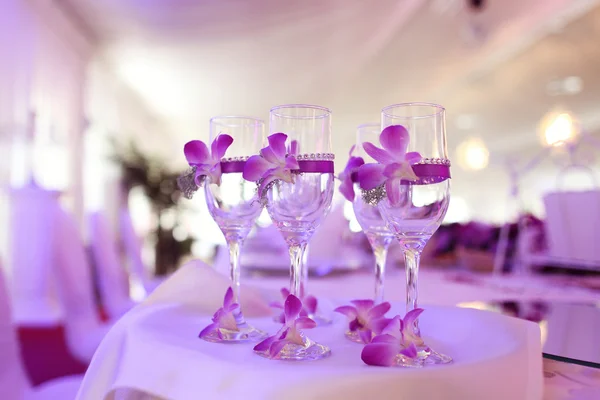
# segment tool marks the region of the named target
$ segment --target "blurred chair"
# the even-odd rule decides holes
[[[95,268],[98,285],[102,304],[110,318],[119,318],[133,307],[135,304],[131,299],[129,293],[129,278],[126,271],[121,262],[115,238],[110,229],[109,224],[106,218],[102,213],[96,212],[89,215],[90,240],[91,253]]]
[[[120,238],[126,252],[128,262],[130,279],[141,284],[148,295],[165,280],[165,277],[150,277],[142,259],[140,241],[135,231],[128,209],[121,209],[119,216],[119,225],[121,237]]]
[[[91,270],[81,236],[75,220],[59,206],[56,213],[56,221],[53,235],[58,238],[55,247],[54,263],[56,280],[59,294],[65,314],[65,328],[68,344],[72,354],[83,362],[89,363],[97,347],[112,325],[100,321],[96,304]]]
[[[39,188],[33,185],[16,189],[10,189],[10,256],[7,273],[7,278],[10,283],[13,311],[13,317],[18,324],[37,325],[35,326],[57,324],[62,318],[62,311],[60,305],[57,301],[52,273],[52,254],[56,236],[52,235],[55,213],[58,206],[58,193]]]
[[[589,265],[594,266],[600,265],[600,247],[598,243],[600,236],[600,226],[598,222],[600,218],[600,191],[587,191],[583,192],[557,192],[547,194],[544,199],[546,214],[546,231],[548,240],[549,256],[554,260],[576,265],[579,263],[583,266]]]
[[[10,305],[1,264],[0,266],[0,352],[1,356],[0,365],[0,394],[2,399],[13,400],[53,400],[74,399],[81,383],[82,376],[70,376],[56,379],[47,382],[35,388],[32,387],[25,373],[19,354],[19,346],[12,323]]]

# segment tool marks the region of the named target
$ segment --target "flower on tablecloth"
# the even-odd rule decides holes
[[[317,310],[318,305],[318,301],[316,297],[311,295],[307,295],[305,296],[301,296],[302,308],[299,315],[305,317],[315,315]],[[283,298],[284,303],[275,302],[271,302],[270,305],[272,308],[281,309],[281,313],[274,319],[278,322],[283,323],[285,322],[285,317],[284,306],[285,302],[290,295],[290,291],[286,288],[282,288],[280,291]]]
[[[349,153],[349,158],[345,168],[340,174],[338,178],[341,182],[339,189],[342,194],[348,201],[353,202],[355,197],[354,186],[354,182],[356,175],[359,168],[360,167],[365,164],[363,158],[354,156],[352,155],[356,146],[352,146],[352,147]]]
[[[261,198],[273,182],[280,180],[289,183],[294,183],[294,175],[291,171],[300,169],[296,156],[298,149],[298,144],[294,141],[290,142],[289,151],[286,145],[287,135],[283,133],[276,133],[268,136],[269,146],[260,150],[260,155],[251,156],[246,162],[243,173],[244,179],[250,181],[259,183],[258,194]]]
[[[364,347],[360,357],[367,365],[384,366],[391,366],[395,364],[396,357],[400,355],[410,359],[416,358],[418,354],[418,347],[424,346],[423,340],[415,330],[415,323],[419,315],[425,310],[417,308],[405,314],[404,320],[398,315],[394,317],[382,331],[379,335],[375,336],[371,342]]]
[[[291,344],[304,345],[304,338],[302,334],[302,329],[311,329],[317,326],[315,321],[306,316],[301,316],[303,305],[300,299],[290,293],[285,302],[284,309],[284,324],[280,330],[274,335],[267,338],[255,346],[254,350],[258,352],[264,352],[268,354],[269,358],[276,358],[287,344]]]
[[[199,335],[200,338],[204,338],[216,332],[217,336],[222,339],[221,329],[225,329],[231,331],[239,331],[236,317],[240,312],[240,308],[239,304],[233,302],[233,291],[231,287],[229,287],[224,297],[223,306],[216,311],[212,318],[213,323],[204,328]]]
[[[385,318],[385,314],[390,310],[391,306],[389,302],[385,302],[375,305],[373,300],[351,300],[352,305],[347,305],[336,308],[334,311],[342,314],[349,318],[349,330],[352,332],[357,332],[362,342],[366,344],[370,343],[374,335],[378,335],[382,333],[383,329],[390,323],[391,319]]]
[[[385,187],[386,194],[391,204],[396,206],[401,200],[401,185],[403,180],[415,181],[418,179],[411,166],[421,160],[421,155],[416,152],[407,152],[409,141],[409,134],[406,128],[401,125],[393,125],[385,128],[380,135],[380,141],[382,148],[377,147],[369,142],[363,143],[363,148],[367,154],[378,162],[361,165],[357,173],[359,182],[361,189],[368,191]]]

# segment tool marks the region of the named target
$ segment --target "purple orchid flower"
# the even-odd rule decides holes
[[[260,352],[268,352],[269,358],[276,358],[285,346],[285,345],[290,344],[304,345],[304,339],[301,330],[315,328],[317,325],[315,321],[305,316],[300,316],[303,306],[301,300],[295,296],[290,294],[285,301],[284,312],[285,319],[283,327],[274,335],[267,338],[255,346],[254,350]]]
[[[391,366],[395,364],[396,356],[401,355],[413,359],[417,357],[418,353],[418,347],[422,347],[424,343],[420,336],[415,331],[415,322],[419,316],[424,310],[417,308],[405,314],[404,320],[399,316],[395,316],[382,331],[380,335],[375,336],[371,342],[364,347],[360,357],[367,365],[384,366]]]
[[[418,152],[407,152],[409,141],[409,134],[405,127],[400,125],[393,125],[385,128],[380,135],[380,142],[383,148],[379,148],[371,143],[367,142],[363,144],[364,151],[378,162],[361,165],[358,171],[358,180],[362,189],[369,190],[376,188],[384,184],[389,201],[393,205],[397,204],[401,201],[400,190],[402,180],[410,180],[414,181],[418,179],[411,166],[422,159]]]
[[[199,335],[200,338],[204,338],[210,335],[214,332],[216,332],[219,338],[222,339],[221,329],[224,329],[232,331],[238,331],[239,329],[237,325],[236,315],[239,314],[240,307],[238,303],[233,303],[233,291],[231,287],[229,287],[224,296],[223,306],[216,311],[212,318],[213,323],[204,328]]]
[[[307,317],[311,315],[315,315],[317,310],[318,305],[318,301],[316,297],[311,295],[302,296],[301,300],[303,304],[302,310],[300,312],[300,316]],[[276,302],[269,303],[272,308],[282,309],[282,313],[274,319],[276,321],[284,324],[285,320],[284,304]],[[286,288],[282,288],[280,291],[285,302],[290,295],[290,291]]]
[[[374,335],[379,335],[391,320],[383,316],[390,310],[391,306],[389,302],[385,302],[375,305],[373,300],[354,300],[350,302],[355,306],[346,305],[337,308],[333,311],[343,314],[349,318],[349,330],[352,332],[358,332],[359,336],[363,343],[367,344],[371,342]]]
[[[342,182],[339,189],[342,194],[348,201],[353,202],[355,197],[354,187],[354,183],[353,174],[356,174],[359,168],[360,167],[365,164],[363,158],[354,156],[352,155],[356,146],[352,146],[352,147],[349,153],[349,158],[345,168],[341,174],[337,178]]]
[[[285,143],[288,137],[283,133],[276,133],[268,136],[269,145],[261,150],[259,155],[252,156],[246,162],[243,173],[244,179],[255,182],[259,182],[258,194],[261,198],[268,185],[276,180],[282,180],[288,183],[293,183],[294,179],[293,170],[300,169],[295,155],[298,150],[298,144],[294,140],[290,145],[289,154]]]
[[[205,143],[199,140],[194,140],[185,144],[184,149],[184,153],[189,165],[196,168],[195,177],[196,184],[200,186],[205,178],[209,177],[212,183],[220,185],[221,181],[221,166],[220,162],[229,147],[233,142],[233,138],[226,134],[219,134],[212,142],[210,151]]]

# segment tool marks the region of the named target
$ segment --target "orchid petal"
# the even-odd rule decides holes
[[[292,140],[290,143],[288,153],[291,155],[298,155],[299,151],[299,145],[297,140]]]
[[[185,144],[184,149],[184,153],[187,161],[189,165],[205,164],[211,162],[211,157],[208,148],[205,143],[199,140],[194,140]]]
[[[370,343],[372,340],[372,331],[369,329],[365,330],[360,330],[359,332],[359,336],[362,342],[366,344]]]
[[[297,170],[300,168],[297,159],[293,156],[286,156],[285,161],[285,168],[288,169],[293,170]]]
[[[415,308],[407,313],[403,320],[405,328],[406,327],[410,326],[414,326],[414,323],[423,312],[424,310],[420,308]]]
[[[353,300],[350,302],[356,306],[357,313],[360,315],[361,311],[366,311],[373,307],[374,303],[374,301],[369,299],[360,299],[356,300]]]
[[[388,302],[381,302],[383,303],[377,305],[373,307],[368,311],[368,315],[369,319],[372,319],[382,317],[390,310],[391,306],[392,305]]]
[[[391,335],[387,334],[376,335],[372,340],[371,343],[380,343],[397,344],[399,340],[395,337]]]
[[[411,343],[408,347],[404,348],[403,349],[399,351],[399,353],[409,358],[416,358],[418,354],[418,351],[415,344],[413,343]]]
[[[284,309],[283,304],[274,301],[269,303],[269,307],[280,309]]]
[[[316,327],[317,325],[315,321],[308,317],[299,317],[294,321],[296,329],[312,329]]]
[[[278,158],[271,147],[266,147],[260,150],[260,154],[266,161],[270,162],[274,166],[283,164],[284,159],[283,157],[279,158]]]
[[[212,158],[216,161],[220,161],[223,156],[225,155],[226,151],[230,146],[233,142],[233,138],[229,135],[225,134],[219,134],[213,141],[211,145],[211,150]]]
[[[286,321],[292,321],[296,319],[302,309],[302,302],[294,295],[290,294],[286,299],[284,308],[285,312]]]
[[[382,333],[386,326],[388,326],[388,325],[391,320],[392,319],[386,318],[378,318],[370,321],[369,324],[370,328],[372,329],[374,333],[378,335]]]
[[[352,172],[355,169],[365,164],[363,157],[350,157],[344,170],[344,171],[348,172]]]
[[[358,170],[358,180],[361,188],[365,190],[370,190],[375,188],[379,186],[385,182],[385,176],[383,176],[383,171],[386,166],[379,164],[371,163],[362,165]]]
[[[409,134],[406,128],[401,125],[394,125],[384,128],[380,135],[380,142],[384,149],[395,156],[396,160],[402,160],[406,154],[409,142]]]
[[[273,171],[273,176],[287,183],[294,183],[294,179],[295,175],[289,170],[287,169],[279,168]]]
[[[205,327],[199,334],[199,338],[204,338],[211,334],[211,333],[219,328],[219,324],[216,322]]]
[[[221,166],[220,162],[216,162],[215,164],[211,166],[207,175],[210,180],[210,183],[215,183],[213,184],[220,185],[221,183],[221,177],[222,173]]]
[[[268,136],[269,147],[277,158],[278,159],[283,160],[286,155],[286,147],[285,143],[287,139],[287,135],[283,133],[276,133]]]
[[[226,292],[224,297],[223,308],[227,310],[232,303],[233,299],[233,291],[232,287],[229,287]]]
[[[386,327],[382,330],[382,334],[387,334],[391,335],[395,337],[400,337],[401,335],[401,331],[403,324],[402,325],[402,320],[399,316],[395,316],[395,317],[391,319]]]
[[[284,324],[285,322],[285,317],[284,313],[280,313],[280,314],[274,317],[274,321],[280,323]]]
[[[402,182],[401,178],[397,178],[393,177],[395,178],[390,178],[385,182],[386,194],[389,201],[392,206],[398,205],[401,201],[402,197],[401,193],[402,187]]]
[[[337,312],[342,314],[349,318],[353,319],[357,317],[357,311],[355,307],[345,305],[347,306],[341,306],[334,309],[334,312]]]
[[[243,176],[244,179],[250,181],[255,182],[261,179],[266,172],[271,168],[272,168],[272,164],[270,163],[262,157],[257,155],[254,155],[249,158],[244,165]]]
[[[356,149],[356,144],[354,145],[352,145],[349,151],[349,157],[350,159],[353,158],[353,155]]]
[[[345,199],[351,202],[353,202],[355,197],[354,185],[350,179],[344,179],[340,185],[339,189],[341,194],[343,195]]]
[[[400,345],[396,343],[378,342],[374,343],[372,342],[364,347],[361,354],[361,358],[366,365],[383,366],[388,367],[394,365],[396,357],[400,349]]]
[[[271,347],[272,343],[276,341],[276,335],[272,336],[270,336],[265,339],[256,345],[252,350],[262,352],[267,350]]]
[[[275,358],[283,349],[288,343],[288,341],[284,339],[282,340],[278,340],[273,342],[270,347],[269,350],[269,354],[271,358]]]
[[[388,164],[397,161],[395,157],[387,151],[383,149],[377,147],[369,142],[363,143],[363,148],[366,153],[379,163],[384,164]]]
[[[234,303],[230,304],[227,310],[230,312],[234,312],[240,309],[240,305],[237,303]]]
[[[223,313],[218,319],[218,324],[219,328],[221,328],[226,329],[232,331],[239,331],[239,330],[235,316],[230,312],[226,312],[228,313]]]
[[[315,314],[318,306],[318,301],[316,297],[314,296],[306,296],[303,300],[304,308],[307,310],[308,314]]]
[[[283,296],[284,300],[288,298],[287,297],[291,294],[290,293],[289,289],[286,288],[282,288],[280,291],[281,295]]]
[[[363,327],[360,323],[357,318],[356,318],[349,322],[349,330],[352,332],[360,330]]]
[[[420,161],[421,161],[422,157],[419,152],[408,152],[405,157],[405,161],[412,165]]]
[[[418,178],[413,169],[411,165],[407,162],[402,162],[400,163],[396,163],[388,164],[385,168],[383,173],[385,177],[392,178],[392,177],[410,180],[417,180]]]

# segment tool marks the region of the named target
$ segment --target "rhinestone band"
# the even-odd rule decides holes
[[[451,163],[449,159],[435,158],[422,158],[419,162],[415,163],[415,165],[422,164],[429,164],[444,165],[450,167]]]
[[[231,162],[244,162],[246,161],[251,157],[247,156],[243,156],[239,157],[234,157],[222,158],[221,161],[222,163]]]
[[[335,159],[335,155],[332,153],[313,153],[309,154],[301,154],[296,156],[297,161],[305,160],[326,161],[332,161]]]

